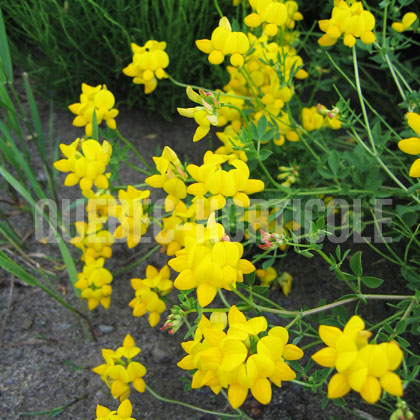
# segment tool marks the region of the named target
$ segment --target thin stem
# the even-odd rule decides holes
[[[210,92],[216,95],[220,93],[221,92],[215,92],[217,91],[202,86],[187,84],[180,82],[175,79],[169,74],[167,73],[168,78],[171,82],[177,86],[186,88],[190,86],[191,88],[199,90],[199,89],[204,90],[208,92]],[[223,96],[238,98],[246,100],[255,101],[256,99],[252,97],[245,96],[233,94],[230,94],[223,92]]]
[[[116,277],[133,268],[144,261],[148,258],[160,248],[160,245],[156,245],[156,246],[138,260],[133,263],[114,273],[114,277]]]
[[[156,398],[159,400],[163,402],[180,405],[197,411],[222,417],[240,418],[244,418],[242,414],[231,414],[213,411],[205,409],[186,403],[182,401],[174,400],[163,397],[154,391],[147,385],[146,386],[146,390]]]
[[[353,53],[353,58],[354,70],[357,92],[359,97],[359,101],[361,106],[366,128],[367,133],[372,149],[373,156],[377,154],[375,143],[372,134],[370,127],[369,121],[365,106],[363,95],[361,88],[357,60],[356,47],[354,46],[352,47]]]
[[[144,158],[138,151],[134,145],[120,133],[118,129],[115,130],[117,135],[133,152],[138,158],[145,166],[145,167],[149,169],[149,171],[153,172],[153,170],[152,168]]]
[[[214,5],[219,14],[222,19],[224,16],[221,10],[217,0],[214,0]]]
[[[131,162],[122,162],[126,165],[132,169],[145,175],[151,175],[151,173],[150,172],[139,167],[135,165],[130,163]]]
[[[395,83],[402,98],[406,103],[407,99],[403,89],[400,83],[396,74],[393,66],[387,53],[384,54],[385,61],[386,59],[387,64]]]

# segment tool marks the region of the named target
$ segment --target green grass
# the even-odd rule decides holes
[[[167,70],[175,79],[185,82],[204,85],[214,88],[223,85],[222,72],[217,67],[208,65],[206,56],[195,47],[194,40],[209,37],[219,18],[212,0],[77,0],[70,1],[46,0],[34,0],[30,2],[7,2],[2,6],[15,65],[28,72],[32,79],[37,81],[36,90],[64,105],[77,102],[82,81],[92,85],[105,83],[115,94],[119,103],[123,100],[130,107],[134,106],[168,115],[185,100],[185,90],[173,86],[169,81],[160,82],[155,92],[147,97],[143,92],[143,87],[132,85],[132,79],[122,74],[122,70],[131,60],[131,41],[142,45],[149,39],[168,42],[167,49],[170,59],[170,65]],[[235,11],[230,0],[224,0],[220,2],[225,14],[239,13],[239,8]]]

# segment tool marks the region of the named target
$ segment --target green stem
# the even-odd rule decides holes
[[[175,404],[179,405],[204,413],[222,417],[240,418],[244,418],[242,414],[231,414],[213,411],[205,409],[186,403],[182,401],[174,400],[163,397],[154,391],[147,385],[146,386],[146,390],[156,398],[161,401],[167,403]]]
[[[357,60],[356,47],[354,46],[352,47],[353,55],[354,73],[355,75],[356,87],[364,119],[366,127],[367,134],[372,148],[372,152],[376,157],[377,153],[375,144],[370,127],[368,116],[366,111],[365,104],[361,87],[358,68]]]
[[[168,78],[171,82],[177,86],[186,88],[190,86],[192,88],[198,90],[200,89],[205,91],[210,92],[216,95],[220,93],[216,91],[202,86],[187,84],[178,81],[171,76],[171,75],[167,74]],[[238,98],[246,100],[255,101],[256,99],[252,97],[238,95],[225,93],[223,91],[223,96]]]
[[[222,19],[224,16],[221,10],[217,0],[214,0],[214,5],[219,14]]]
[[[133,152],[138,158],[145,166],[149,171],[153,172],[153,170],[152,168],[144,158],[138,151],[134,145],[120,133],[118,129],[115,130],[115,131],[117,135]]]
[[[138,260],[133,263],[114,273],[114,277],[116,277],[133,268],[144,261],[148,259],[147,258],[160,249],[160,245],[156,245],[156,246]]]
[[[151,175],[151,173],[150,172],[139,167],[126,161],[127,162],[122,162],[126,165],[132,169],[145,175]]]

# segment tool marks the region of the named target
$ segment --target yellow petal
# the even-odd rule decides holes
[[[400,141],[399,141],[398,145],[399,149],[405,153],[413,155],[417,155],[420,154],[420,138],[412,137],[410,138],[404,139]]]
[[[413,177],[418,178],[420,177],[420,158],[414,161],[410,168],[409,175],[409,176]]]
[[[347,394],[350,390],[351,389],[349,384],[345,375],[341,373],[336,373],[330,380],[328,386],[328,398],[340,398]]]
[[[379,399],[381,395],[381,386],[378,380],[372,376],[368,376],[365,382],[365,383],[360,391],[360,393],[363,399],[369,403],[372,404],[376,403]]]
[[[120,418],[123,419],[130,417],[131,417],[132,411],[132,406],[131,402],[127,399],[126,400],[122,402],[118,408],[117,413]]]
[[[319,333],[320,337],[325,344],[330,347],[334,348],[336,344],[338,338],[342,335],[342,331],[338,328],[333,326],[321,325],[319,327]]]
[[[392,395],[400,397],[403,395],[403,389],[401,380],[398,375],[393,372],[387,371],[380,379],[380,384],[385,391]]]
[[[409,126],[420,136],[420,114],[414,113],[415,112],[410,112],[406,114]]]
[[[233,409],[235,409],[241,406],[245,400],[247,396],[248,392],[248,388],[244,387],[239,384],[230,384],[228,390],[228,398],[231,405]]]
[[[272,396],[272,390],[271,385],[269,380],[265,378],[260,378],[255,381],[255,382],[251,389],[252,394],[260,403],[265,405],[270,403]]]

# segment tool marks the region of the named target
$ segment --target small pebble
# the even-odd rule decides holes
[[[61,331],[66,331],[70,329],[71,327],[71,325],[67,323],[64,323],[62,324],[57,328]]]
[[[100,324],[99,327],[100,332],[104,334],[109,333],[111,333],[112,332],[114,328],[113,326]]]
[[[167,363],[171,361],[173,357],[172,351],[169,347],[168,349],[167,343],[161,340],[158,340],[152,350],[152,357],[154,362],[159,363]]]

